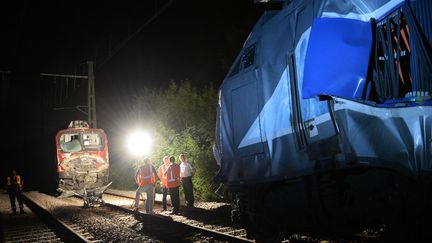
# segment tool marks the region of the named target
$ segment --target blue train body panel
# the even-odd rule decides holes
[[[242,50],[220,88],[217,123],[217,141],[215,155],[221,168],[217,180],[233,185],[282,180],[310,174],[317,170],[317,162],[332,159],[342,168],[357,164],[395,169],[404,174],[415,177],[423,170],[431,170],[431,145],[428,139],[431,132],[428,123],[432,116],[430,104],[431,80],[430,50],[431,42],[431,20],[424,8],[430,9],[432,5],[426,1],[411,1],[408,6],[403,0],[366,1],[362,0],[342,1],[334,0],[299,0],[286,2],[281,10],[265,12],[253,29]],[[386,144],[392,144],[392,150],[386,149]]]
[[[310,37],[307,54],[305,59],[304,78],[302,89],[303,98],[312,98],[321,95],[330,95],[352,99],[360,99],[362,95],[367,78],[367,74],[372,46],[372,28],[371,23],[357,20],[341,18],[319,18],[314,20]]]
[[[397,230],[389,235],[399,235],[401,228],[415,233],[408,237],[395,239],[428,243],[432,237],[430,233],[432,173],[432,59],[431,43],[432,37],[432,3],[427,0],[406,1],[398,0],[259,0],[260,4],[271,3],[282,3],[282,10],[266,12],[257,23],[220,88],[217,123],[217,143],[214,150],[220,169],[216,179],[221,182],[232,200],[231,219],[246,228],[247,232],[259,242],[281,242],[285,233],[300,232],[339,233],[347,234],[365,231],[365,227],[381,223]]]

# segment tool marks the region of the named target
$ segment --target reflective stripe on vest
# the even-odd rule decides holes
[[[142,176],[142,179],[147,179],[151,177],[152,175],[152,168],[153,167],[149,166],[149,175],[147,176]]]
[[[149,166],[149,171],[148,169],[149,174],[147,175],[145,175],[143,170],[144,168],[144,166],[140,168],[140,171],[138,177],[138,182],[139,186],[144,186],[150,184],[154,185],[156,181],[156,180],[152,172],[153,172],[152,166],[150,165],[146,165]]]
[[[16,184],[17,184],[19,189],[22,190],[23,186],[21,181],[21,177],[18,175],[16,175]],[[8,188],[10,186],[12,186],[13,182],[12,184],[12,179],[11,177],[7,177],[7,184]]]
[[[170,178],[172,178],[167,181],[170,182],[176,181],[176,180],[173,176],[172,168],[170,168]]]
[[[161,181],[161,185],[164,187],[168,186],[167,185],[167,180],[168,176],[165,174],[164,173],[167,168],[168,167],[164,164],[162,164],[158,169],[158,174]]]
[[[179,166],[174,164],[170,168],[169,176],[171,177],[167,180],[167,188],[174,188],[180,186],[181,183],[180,178],[180,168]]]

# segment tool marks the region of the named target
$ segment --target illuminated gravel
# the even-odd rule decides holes
[[[220,242],[210,237],[204,236],[197,233],[186,231],[183,227],[171,225],[168,223],[153,222],[151,217],[141,217],[104,207],[96,208],[81,208],[82,204],[81,200],[74,198],[61,199],[36,192],[30,192],[26,194],[34,200],[42,204],[57,217],[67,223],[71,222],[78,225],[87,232],[95,239],[104,242]]]

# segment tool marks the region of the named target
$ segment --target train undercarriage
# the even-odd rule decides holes
[[[432,198],[430,194],[431,182],[430,177],[423,177],[421,181],[407,178],[392,171],[380,168],[359,167],[347,170],[334,170],[321,172],[310,175],[288,180],[270,183],[252,185],[245,187],[231,187],[232,209],[231,216],[233,223],[246,228],[250,237],[254,238],[259,242],[278,242],[294,233],[301,233],[326,236],[352,236],[371,229],[379,231],[377,238],[381,240],[393,240],[422,241],[432,239],[432,234],[429,229],[432,213],[428,208],[432,202]]]
[[[93,207],[103,205],[102,195],[111,184],[112,183],[106,184],[108,180],[108,171],[99,171],[92,173],[85,172],[81,173],[78,170],[74,173],[59,173],[59,188],[56,190],[61,193],[60,197],[78,196],[83,199],[84,207]]]

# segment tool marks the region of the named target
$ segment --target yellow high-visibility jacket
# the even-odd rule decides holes
[[[23,188],[23,183],[20,176],[18,175],[16,175],[16,181],[20,190],[24,189]],[[7,187],[9,190],[12,185],[12,179],[11,177],[7,177]]]

